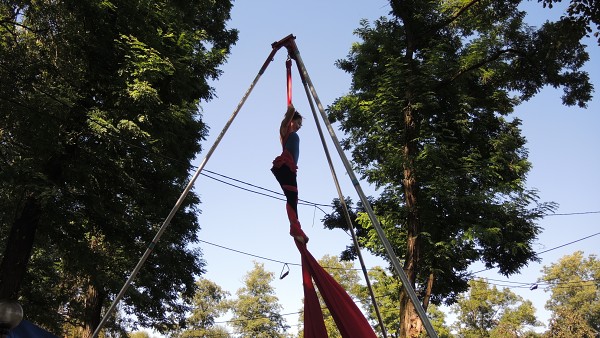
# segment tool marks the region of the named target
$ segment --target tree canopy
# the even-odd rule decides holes
[[[228,300],[229,292],[225,291],[218,285],[212,281],[202,278],[196,282],[197,286],[197,290],[192,299],[183,300],[191,304],[191,313],[186,319],[185,324],[181,330],[172,335],[172,338],[212,337],[216,338],[220,337],[224,338],[229,336],[227,329],[223,326],[216,323],[217,318],[228,312],[232,305],[232,301]]]
[[[586,258],[581,251],[562,257],[559,261],[543,268],[543,276],[541,282],[546,284],[551,295],[546,305],[546,309],[553,311],[549,329],[547,335],[553,337],[596,337],[600,331],[600,295],[599,291],[600,271],[600,262],[596,255],[590,255]]]
[[[352,75],[351,93],[337,99],[329,109],[330,120],[338,122],[345,135],[343,146],[351,153],[355,168],[365,180],[379,188],[382,194],[373,200],[373,207],[409,278],[425,303],[455,302],[457,294],[467,289],[469,265],[477,261],[505,275],[514,274],[529,262],[537,260],[532,244],[541,230],[535,222],[555,208],[555,204],[540,201],[535,190],[526,187],[526,178],[532,164],[527,160],[526,139],[521,135],[519,119],[509,117],[516,105],[531,98],[545,86],[561,87],[563,104],[584,107],[591,97],[592,87],[587,74],[580,69],[589,58],[580,40],[586,34],[583,27],[566,18],[531,28],[524,20],[525,14],[519,8],[520,1],[391,1],[390,15],[371,23],[364,21],[355,32],[361,41],[353,45],[347,58],[338,61],[338,67]],[[368,218],[359,214],[356,226],[362,244],[376,254],[386,257]],[[416,315],[408,305],[403,324],[405,336],[416,336],[417,332],[408,332]],[[346,227],[337,211],[324,219],[328,227]],[[403,305],[407,306],[408,298],[404,296]]]
[[[232,325],[237,333],[244,337],[270,338],[279,337],[285,337],[289,327],[280,312],[282,308],[271,284],[274,278],[274,274],[265,270],[263,264],[255,262],[253,269],[246,274],[243,287],[237,290],[238,299],[234,301],[234,306],[232,307],[233,315]]]
[[[540,325],[535,316],[535,309],[530,301],[525,301],[507,288],[499,290],[494,286],[490,286],[483,278],[470,281],[471,288],[467,294],[460,296],[453,309],[457,316],[458,322],[456,326],[458,337],[464,337],[483,338],[524,337],[528,334],[533,335],[531,328]]]
[[[86,337],[100,321],[100,316],[118,292],[187,182],[191,161],[200,150],[200,142],[207,134],[198,107],[201,101],[212,99],[213,92],[207,81],[219,77],[218,66],[223,63],[237,37],[237,31],[225,27],[232,6],[230,1],[178,1],[67,0],[63,1],[3,1],[0,5],[0,193],[0,249],[3,254],[0,269],[0,298],[18,298],[28,310],[27,316],[58,334],[68,326],[80,328],[79,336]],[[135,313],[136,323],[162,331],[176,324],[187,310],[178,297],[194,294],[194,278],[204,271],[200,253],[186,245],[196,242],[198,197],[191,193],[119,306],[128,315]],[[121,330],[127,316],[116,316],[108,324],[109,329]]]
[[[577,23],[583,26],[588,34],[594,32],[593,36],[597,38],[598,45],[600,45],[600,11],[597,2],[584,0],[569,0],[564,17]],[[564,2],[561,0],[538,0],[545,7],[553,8],[553,4]]]

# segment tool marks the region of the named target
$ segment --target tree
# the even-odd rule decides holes
[[[540,231],[536,221],[555,208],[554,203],[541,203],[535,190],[525,188],[526,176],[531,166],[527,159],[526,141],[520,131],[520,120],[508,118],[516,105],[531,98],[544,86],[563,87],[563,104],[584,107],[591,97],[592,86],[586,73],[580,70],[589,57],[580,41],[586,30],[568,20],[546,23],[538,29],[526,25],[518,1],[410,1],[392,0],[390,17],[377,20],[372,25],[364,21],[355,33],[362,41],[353,45],[347,58],[338,62],[338,67],[352,75],[351,93],[336,100],[329,110],[329,116],[346,135],[341,145],[351,152],[356,171],[368,182],[380,188],[381,193],[373,202],[373,207],[395,252],[404,263],[404,270],[426,306],[430,303],[454,302],[457,295],[467,289],[468,267],[479,260],[489,269],[495,268],[505,275],[514,274],[529,262],[538,260],[531,245]],[[421,327],[416,312],[404,291],[401,296],[403,336],[416,337]],[[362,235],[361,243],[373,253],[387,258],[367,217],[359,215],[356,227]],[[340,214],[336,212],[326,219],[331,227],[346,227]]]
[[[379,267],[375,267],[369,270],[369,276],[372,286],[380,311],[381,317],[389,337],[399,337],[400,331],[400,318],[399,313],[400,305],[398,296],[402,287],[400,281],[392,275],[387,274],[383,268]],[[374,306],[370,303],[366,303],[365,310],[369,315],[370,320],[375,321],[377,317]]]
[[[324,255],[318,262],[342,287],[349,295],[364,304],[371,301],[364,289],[365,287],[360,282],[360,277],[358,273],[354,268],[352,262],[346,261],[340,261],[337,256]],[[342,337],[333,318],[322,297],[317,289],[317,295],[322,309],[324,322],[328,333],[328,338],[340,338]],[[304,324],[304,312],[301,310],[299,322]],[[298,337],[304,337],[304,329],[298,331]]]
[[[245,337],[269,338],[278,337],[286,337],[285,333],[289,328],[284,319],[280,313],[282,306],[278,303],[278,299],[275,295],[274,289],[270,284],[274,279],[274,274],[265,270],[263,264],[255,262],[252,270],[248,272],[244,279],[244,286],[236,291],[238,298],[235,302],[232,308],[233,312],[232,325],[237,333]]]
[[[596,337],[600,331],[600,295],[599,291],[600,275],[600,262],[595,255],[589,255],[586,259],[580,250],[570,255],[564,256],[556,263],[549,266],[544,266],[542,281],[548,285],[547,289],[552,293],[545,307],[552,312],[550,326],[547,333],[548,337]]]
[[[594,29],[591,24],[595,24],[595,31],[593,35],[597,38],[597,41],[600,46],[600,13],[597,2],[582,0],[571,0],[566,9],[565,17],[583,26],[588,33],[591,33]],[[538,2],[542,2],[544,7],[552,8],[554,3],[561,3],[563,0],[538,0]]]
[[[0,3],[0,184],[0,253],[0,298],[19,299],[28,310],[27,317],[51,329],[55,334],[78,327],[78,337],[88,337],[140,258],[187,182],[191,161],[200,150],[199,142],[205,137],[206,130],[198,110],[199,102],[213,97],[207,80],[219,77],[218,66],[223,63],[238,33],[225,28],[232,2],[195,0],[186,2],[159,0],[142,2],[93,0],[36,2],[14,0]],[[115,316],[107,324],[107,330],[124,333],[124,325],[151,327],[163,332],[182,320],[187,307],[179,301],[181,295],[194,295],[194,276],[202,273],[204,264],[198,251],[190,249],[199,228],[195,215],[198,196],[190,194],[133,284],[119,305],[126,316]],[[135,314],[136,322],[124,322],[131,314]]]
[[[225,298],[230,294],[215,283],[207,279],[201,278],[196,282],[197,286],[197,291],[191,300],[185,300],[191,303],[191,314],[186,320],[185,329],[173,335],[173,338],[210,337],[220,337],[224,338],[229,336],[227,329],[225,327],[215,324],[216,319],[230,310],[232,302]]]
[[[593,329],[589,324],[585,315],[580,311],[573,311],[565,307],[558,307],[553,312],[550,321],[548,330],[544,333],[543,337],[548,338],[569,338],[573,337],[588,338],[598,338],[598,332]]]
[[[494,286],[490,287],[488,283],[482,279],[470,281],[470,289],[468,295],[460,296],[452,311],[458,314],[456,327],[459,337],[471,338],[481,338],[488,337],[492,338],[525,337],[534,335],[530,330],[525,331],[529,327],[542,325],[536,320],[534,307],[530,301],[525,301],[507,288],[499,290]]]

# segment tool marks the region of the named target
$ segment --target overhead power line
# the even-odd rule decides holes
[[[581,241],[595,236],[600,235],[600,231],[591,235],[572,241],[555,247],[536,253],[537,254],[541,254],[549,252],[566,246],[572,244],[576,243]],[[480,270],[471,273],[472,275],[491,270],[492,268],[488,268]]]
[[[197,240],[200,242],[207,244],[226,250],[238,253],[244,255],[253,257],[268,261],[284,264],[300,266],[302,265],[297,263],[286,262],[279,260],[253,254],[239,250],[213,243],[203,240]]]
[[[284,194],[280,192],[269,189],[259,186],[215,172],[210,170],[204,169],[201,175],[219,182],[245,191],[272,198],[280,200],[285,201]],[[330,205],[319,203],[312,202],[302,199],[298,199],[298,204],[313,206],[321,211],[325,214],[328,214],[320,207],[333,207]],[[254,190],[243,187],[209,175],[205,173],[205,172],[225,178],[229,180],[243,184],[260,190],[268,192],[270,194]],[[276,196],[270,195],[271,194],[277,195]]]
[[[587,211],[585,212],[581,212],[563,213],[559,213],[547,214],[544,216],[566,216],[579,215],[596,214],[600,214],[600,211]]]
[[[301,266],[301,264],[297,263],[286,262],[276,259],[266,257],[246,252],[210,242],[203,240],[197,240],[200,242],[220,248],[226,250],[253,257],[268,261],[296,266]],[[496,281],[502,283],[513,284],[517,284],[517,286],[513,285],[508,285],[489,283],[494,285],[501,286],[516,288],[529,288],[531,285],[536,284],[540,285],[547,284],[549,285],[553,283],[539,282],[538,281],[532,282],[521,282],[500,280],[488,279],[489,280]],[[536,254],[542,254],[579,242],[590,238],[595,236],[600,235],[600,232],[594,234],[563,244],[538,253]],[[485,269],[474,272],[471,274],[474,275],[486,271],[491,270],[491,268]],[[323,267],[329,269],[343,269],[345,268],[333,267]],[[360,269],[354,268],[351,270],[358,270]]]
[[[216,181],[245,191],[280,200],[285,200],[282,193],[277,191],[272,190],[238,179],[212,171],[204,169],[201,175]],[[89,131],[99,136],[107,136],[130,147],[142,150],[152,156],[154,156],[197,169],[199,167],[163,154],[154,152],[144,146],[137,145],[123,139],[120,135],[114,134],[112,130],[106,129],[104,134],[101,135],[93,130]],[[21,102],[15,101],[6,97],[0,97],[0,99],[13,103],[37,114],[42,114],[47,116],[54,120],[65,122],[65,119],[48,113],[26,105]],[[582,212],[558,213],[546,214],[543,216],[568,216],[579,215],[600,214],[600,211],[586,211]],[[41,90],[38,88],[34,88],[59,104],[69,108],[74,108],[74,106],[51,94]],[[325,214],[328,214],[320,207],[332,207],[332,205],[307,201],[299,198],[299,204],[313,206],[321,211]],[[541,254],[558,249],[583,240],[599,235],[600,233],[596,233],[580,239],[546,250],[536,253]],[[243,187],[209,175],[207,173],[218,176],[266,192],[263,192]],[[271,261],[280,262],[276,260],[254,255],[249,253],[238,251],[240,253]],[[90,119],[88,121],[101,127],[105,127],[96,121]],[[472,273],[475,274],[489,270],[491,269],[484,269]],[[79,105],[79,108],[88,111],[89,109]],[[221,247],[220,245],[207,242],[205,243]],[[228,250],[236,251],[238,250],[222,247]],[[290,265],[295,263],[286,263]],[[529,285],[532,283],[525,283]]]
[[[537,253],[537,254],[541,254],[561,248],[568,245],[576,243],[595,236],[600,235],[600,232],[598,232],[591,235],[575,240],[558,246],[542,251]]]
[[[192,169],[198,169],[198,166],[193,165],[185,161],[180,160],[164,154],[151,151],[148,147],[135,144],[123,139],[120,135],[115,134],[109,129],[105,129],[105,134],[100,134],[93,130],[89,131],[98,136],[106,136],[131,147],[144,151],[151,156],[153,156],[186,166],[188,166]],[[228,176],[212,171],[204,169],[201,175],[217,181],[245,191],[265,196],[266,197],[285,200],[279,197],[270,195],[227,182],[208,175],[203,172],[206,172],[261,190],[281,196],[284,194]],[[7,101],[20,106],[34,113],[44,115],[51,118],[53,120],[57,120],[59,124],[66,122],[66,119],[48,113],[9,98],[0,96],[0,99]],[[54,101],[70,109],[75,108],[75,105],[70,104],[59,98],[38,88],[34,88]],[[565,216],[595,214],[600,214],[600,210],[596,211],[590,211],[563,213],[558,213],[546,214],[543,216]],[[332,207],[332,204],[317,203],[299,199],[300,204],[314,206],[326,214],[327,213],[319,207]],[[105,126],[91,119],[87,121],[100,127],[104,128]],[[79,105],[80,108],[87,112],[90,109]]]

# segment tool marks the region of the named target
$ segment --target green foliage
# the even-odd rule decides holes
[[[139,331],[131,333],[128,336],[128,338],[151,338],[151,337],[147,332],[143,331]]]
[[[89,331],[120,289],[186,184],[192,160],[200,150],[200,142],[207,133],[198,110],[199,102],[213,97],[208,81],[217,77],[230,47],[237,39],[237,31],[225,29],[232,2],[195,0],[185,2],[162,0],[140,2],[119,0],[82,0],[78,1],[3,1],[0,5],[0,194],[0,242],[3,250],[7,233],[22,210],[27,195],[39,203],[41,212],[27,274],[21,285],[20,298],[29,318],[60,334],[66,322]],[[199,228],[195,215],[199,197],[190,193],[121,303],[120,308],[130,316],[114,317],[108,324],[109,329],[121,332],[124,325],[140,325],[165,331],[183,319],[187,306],[180,303],[180,297],[194,295],[194,277],[202,274],[204,264],[198,251],[190,249]],[[134,323],[126,323],[124,318],[137,318]]]
[[[445,314],[439,308],[434,305],[430,305],[427,310],[427,315],[430,320],[435,331],[439,338],[452,338],[455,336],[451,332],[450,328],[446,324],[445,319],[446,321]],[[423,337],[427,337],[426,333],[423,333]]]
[[[453,307],[453,312],[457,313],[457,323],[455,327],[459,337],[472,338],[482,338],[487,337],[491,338],[522,337],[533,334],[531,330],[525,330],[532,326],[541,326],[535,316],[535,310],[530,301],[525,301],[507,288],[499,290],[494,286],[490,287],[488,283],[482,279],[470,281],[470,290],[468,294],[460,296],[457,302]]]
[[[275,290],[270,284],[274,279],[274,274],[265,270],[263,264],[254,262],[254,269],[248,272],[244,280],[244,286],[236,291],[238,298],[234,303],[232,308],[233,316],[231,323],[237,333],[244,337],[270,338],[279,337],[286,337],[286,332],[289,328],[284,319],[280,313],[282,306],[278,303],[278,299],[275,295]]]
[[[418,294],[426,294],[427,279],[433,273],[435,280],[431,294],[432,303],[453,303],[459,293],[467,290],[468,266],[477,261],[508,276],[537,258],[532,245],[540,231],[536,221],[556,208],[556,204],[541,202],[535,190],[526,188],[526,178],[531,166],[518,119],[508,118],[517,104],[531,98],[545,86],[564,88],[563,104],[584,107],[591,97],[592,86],[582,67],[589,57],[580,41],[586,32],[568,20],[546,23],[538,29],[525,25],[518,1],[437,2],[425,1],[391,1],[391,16],[371,23],[364,21],[355,33],[361,41],[353,45],[347,57],[336,64],[353,77],[351,92],[335,101],[329,108],[329,116],[346,135],[341,145],[351,153],[355,169],[366,180],[379,188],[381,195],[372,199],[374,210],[396,252],[410,274],[414,273]],[[356,225],[361,244],[377,255],[386,256],[368,218],[358,211]],[[342,213],[336,212],[325,218],[326,227],[346,228]],[[349,258],[354,249],[350,248],[344,252]]]
[[[585,29],[588,34],[594,32],[593,36],[597,38],[598,43],[600,46],[600,13],[597,2],[584,0],[571,0],[566,9],[565,17],[577,24],[585,28]],[[544,7],[552,8],[554,3],[559,3],[564,2],[561,0],[538,0],[538,2],[542,2]],[[595,24],[595,27],[591,26]]]
[[[558,307],[553,311],[548,330],[545,332],[543,337],[548,338],[569,338],[573,337],[588,338],[596,338],[598,331],[594,330],[589,324],[587,317],[582,311],[573,311],[567,307]]]
[[[192,299],[184,300],[191,303],[191,315],[186,318],[186,323],[183,329],[171,336],[174,338],[211,337],[228,337],[228,331],[224,326],[218,325],[214,322],[217,318],[229,311],[232,306],[233,302],[227,299],[229,293],[223,290],[215,283],[209,280],[202,278],[196,282],[197,286],[197,290]]]
[[[553,311],[549,329],[547,335],[554,337],[596,337],[595,333],[600,332],[600,295],[598,291],[600,286],[600,262],[595,255],[589,255],[586,259],[580,250],[570,255],[564,256],[556,263],[544,267],[542,281],[546,283],[551,294],[550,298],[546,304],[546,309]]]
[[[369,270],[369,276],[376,299],[377,300],[383,322],[387,332],[392,337],[398,337],[400,333],[400,323],[399,308],[400,310],[399,296],[402,286],[398,278],[396,278],[392,275],[388,275],[385,270],[379,267],[374,268]],[[371,303],[364,303],[369,305],[367,310],[372,321],[375,321],[377,318],[375,310]]]

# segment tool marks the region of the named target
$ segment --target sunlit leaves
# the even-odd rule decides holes
[[[458,322],[454,325],[459,337],[485,338],[522,337],[530,331],[533,327],[542,325],[535,318],[535,310],[530,301],[525,301],[507,288],[498,291],[497,286],[490,286],[483,278],[470,281],[470,289],[468,293],[460,296],[457,303],[452,308],[457,315]]]
[[[550,329],[550,335],[557,337],[577,336],[582,337],[593,337],[592,332],[598,332],[600,328],[600,262],[595,254],[584,257],[583,252],[578,251],[572,254],[562,257],[559,261],[543,268],[544,275],[542,281],[547,284],[551,293],[550,298],[546,304],[547,309],[553,311]]]
[[[244,286],[236,291],[238,297],[232,309],[234,322],[232,322],[235,332],[245,337],[270,338],[281,337],[285,337],[285,333],[289,328],[280,312],[282,307],[279,303],[273,287],[270,283],[273,281],[274,277],[273,273],[266,271],[263,264],[255,262],[253,269],[247,273],[244,279]]]

